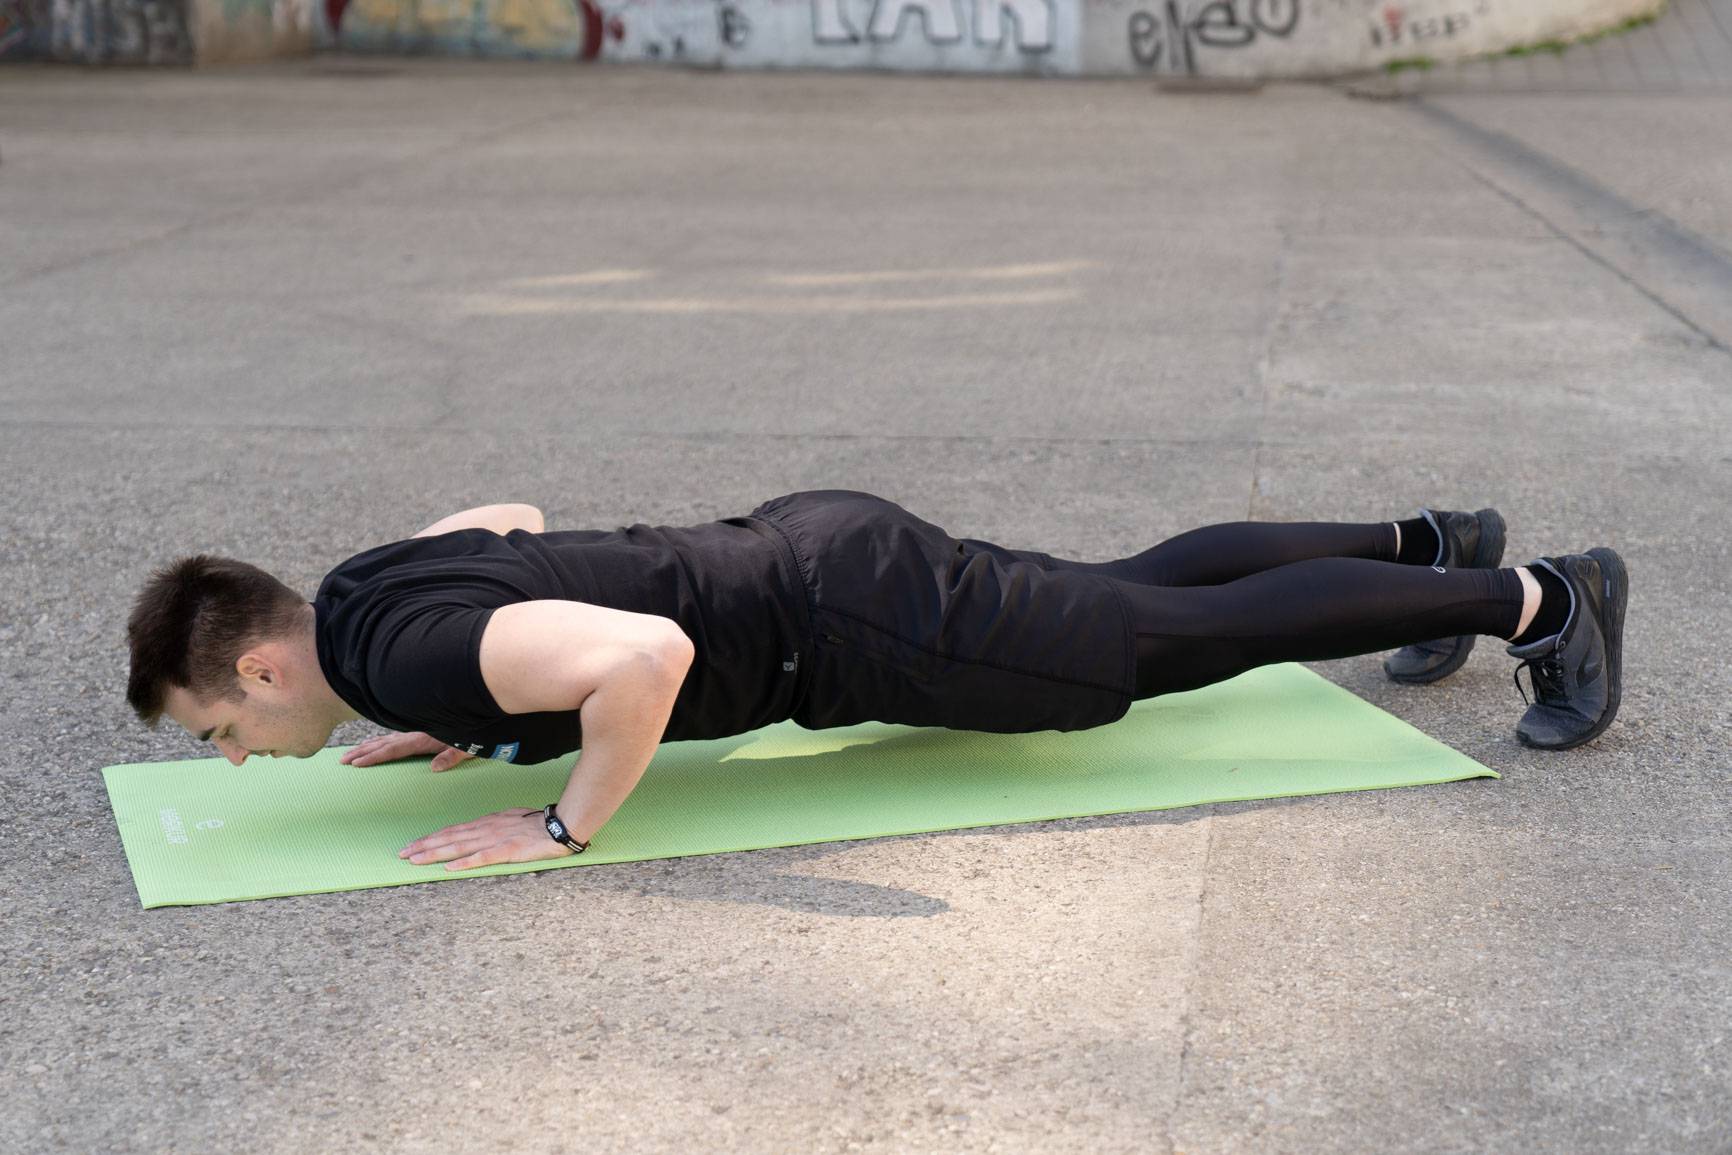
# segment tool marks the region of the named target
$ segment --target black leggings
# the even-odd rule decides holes
[[[1487,634],[1506,638],[1515,633],[1523,605],[1523,588],[1513,569],[1449,569],[1397,564],[1393,524],[1235,522],[1206,526],[1183,533],[1132,557],[1093,564],[966,539],[974,546],[1038,564],[1099,574],[1114,582],[1131,606],[1137,641],[1136,698],[1202,687],[1270,663],[1343,658],[1456,635]]]

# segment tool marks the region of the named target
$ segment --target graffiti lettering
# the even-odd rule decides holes
[[[821,44],[850,44],[859,42],[860,36],[847,21],[839,0],[813,0],[814,41]]]
[[[721,47],[737,47],[744,43],[751,26],[736,0],[684,3],[651,3],[640,0],[578,0],[594,33],[581,55],[584,60],[602,56],[625,59],[680,60],[695,55],[701,58]]]
[[[592,57],[601,50],[602,12],[587,0],[323,0],[328,21],[340,46],[413,52],[434,51],[473,53],[482,55]]]
[[[51,52],[58,59],[92,63],[117,62],[161,64],[191,63],[192,44],[186,20],[183,0],[53,0]]]
[[[271,7],[273,31],[279,35],[292,34],[311,35],[313,15],[310,0],[276,0]]]
[[[1187,14],[1180,0],[1165,0],[1159,12],[1140,10],[1131,15],[1128,25],[1128,41],[1132,58],[1143,68],[1153,69],[1164,65],[1170,71],[1193,73],[1197,71],[1196,48],[1241,49],[1253,43],[1259,35],[1286,38],[1295,30],[1299,17],[1299,0],[1208,0]]]
[[[1052,8],[1050,0],[978,0],[975,7],[974,41],[978,44],[997,47],[1003,44],[1003,17],[1008,11],[1017,27],[1016,46],[1022,52],[1044,52],[1052,47]]]
[[[932,44],[953,44],[961,40],[965,0],[871,0],[865,21],[866,37],[845,10],[843,0],[812,0],[814,42],[820,44],[857,44],[867,37],[878,44],[894,41],[902,35],[908,13],[918,14],[923,37]],[[1007,12],[1015,26],[1015,48],[1023,53],[1045,52],[1053,47],[1054,0],[972,0],[972,39],[975,44],[990,47],[1003,47]]]
[[[868,33],[874,41],[885,42],[897,39],[904,14],[912,10],[920,13],[923,18],[926,39],[936,43],[953,43],[961,39],[960,23],[955,0],[880,0],[874,6]]]
[[[1385,6],[1379,14],[1379,19],[1370,25],[1371,46],[1381,48],[1429,40],[1453,38],[1468,29],[1476,17],[1490,15],[1490,0],[1478,0],[1471,10],[1461,10],[1451,13],[1410,18],[1400,6],[1392,4]]]
[[[739,9],[728,3],[722,3],[718,9],[719,35],[722,43],[726,48],[737,49],[744,47],[750,33],[751,24]]]
[[[0,0],[0,59],[31,55],[34,21],[28,0]]]

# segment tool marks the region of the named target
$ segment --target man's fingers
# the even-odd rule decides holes
[[[448,871],[462,870],[511,860],[513,845],[511,841],[491,845],[450,862],[445,866]]]
[[[365,761],[388,760],[395,756],[394,751],[396,736],[373,737],[360,743],[343,756],[342,760],[351,764],[365,764]]]
[[[497,850],[503,856],[488,859],[488,863],[472,862],[470,866],[505,861],[520,861],[549,855],[532,853],[537,849],[544,851],[558,849],[549,839],[546,846],[538,846],[538,839],[530,838],[527,842],[522,820],[538,813],[535,809],[515,808],[485,816],[471,822],[456,824],[413,841],[399,851],[399,856],[419,865],[442,861],[459,856],[472,856]],[[519,853],[527,854],[527,858],[513,857]]]
[[[483,828],[456,832],[446,832],[421,840],[421,846],[411,848],[411,859],[417,855],[436,854],[440,856],[439,860],[452,857],[453,853],[464,853],[499,840],[499,832]]]
[[[364,766],[406,758],[421,754],[439,754],[452,749],[423,733],[394,733],[375,736],[359,743],[339,759],[345,764]],[[435,765],[434,770],[448,768]]]
[[[496,817],[491,815],[480,819],[447,827],[411,842],[399,852],[400,857],[408,857],[416,852],[450,844],[461,839],[483,832],[491,825],[488,819]]]
[[[426,848],[411,855],[409,862],[419,865],[441,862],[461,856],[482,852],[499,844],[497,838],[492,836],[482,836],[453,840],[441,845]]]
[[[412,853],[419,850],[445,844],[474,832],[476,828],[476,823],[467,823],[437,831],[412,842],[404,848],[405,852]]]
[[[520,839],[494,831],[483,833],[424,850],[412,856],[410,860],[419,865],[431,864],[452,859],[460,860],[449,864],[448,869],[462,869],[501,862],[517,861],[516,852],[522,848]]]
[[[347,764],[357,759],[367,756],[371,751],[378,739],[370,739],[357,744],[340,756],[340,762]]]

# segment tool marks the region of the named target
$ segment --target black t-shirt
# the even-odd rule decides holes
[[[325,577],[314,600],[318,659],[331,688],[361,715],[393,730],[422,731],[473,754],[522,764],[548,760],[581,747],[580,710],[509,715],[500,709],[481,677],[479,641],[494,608],[524,600],[565,599],[672,618],[695,644],[695,657],[671,713],[662,741],[714,738],[740,733],[790,717],[809,662],[804,592],[792,554],[776,532],[756,519],[743,516],[687,528],[639,525],[606,531],[508,532],[468,529],[381,545],[348,558]]]

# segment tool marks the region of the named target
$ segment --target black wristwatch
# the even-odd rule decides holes
[[[555,803],[548,803],[544,809],[544,821],[548,834],[553,840],[564,845],[576,853],[581,853],[588,849],[590,843],[577,841],[571,837],[568,829],[555,813]]]

